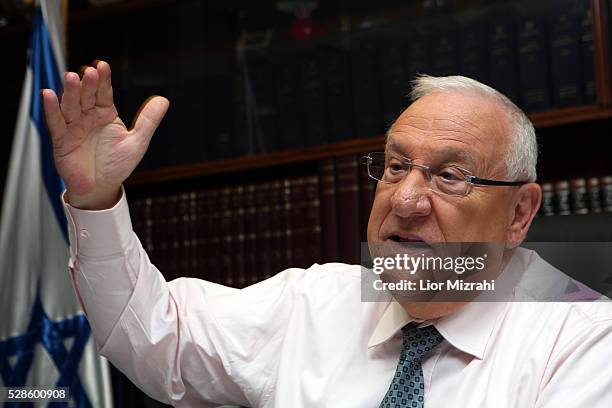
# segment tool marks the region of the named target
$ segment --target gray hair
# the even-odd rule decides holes
[[[513,129],[513,133],[510,146],[506,155],[507,177],[511,180],[535,181],[537,177],[536,170],[538,151],[537,141],[533,125],[524,112],[505,96],[494,89],[475,80],[462,76],[435,77],[427,75],[418,75],[412,83],[412,87],[409,97],[413,101],[433,92],[445,92],[449,91],[470,92],[490,99],[501,106],[508,115],[508,120]]]

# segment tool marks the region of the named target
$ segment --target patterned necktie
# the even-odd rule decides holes
[[[442,342],[443,338],[436,328],[432,325],[426,327],[418,328],[410,324],[402,328],[404,336],[402,349],[396,371],[388,391],[380,405],[380,408],[424,408],[424,380],[421,362],[422,357]]]

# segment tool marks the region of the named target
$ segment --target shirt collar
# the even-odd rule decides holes
[[[483,358],[490,338],[497,322],[508,306],[508,302],[500,301],[491,302],[478,301],[469,303],[453,314],[437,319],[431,322],[436,328],[452,346],[479,359]],[[391,300],[388,305],[371,336],[368,344],[368,348],[376,346],[388,340],[404,326],[411,322],[425,322],[409,316],[405,309],[396,300]],[[506,278],[514,275],[526,266],[523,257],[514,255],[502,274]]]
[[[488,342],[498,317],[505,308],[507,302],[470,302],[459,311],[431,322],[449,343],[455,347],[482,360]],[[409,316],[405,309],[393,299],[389,304],[375,328],[368,344],[368,349],[381,344],[388,340],[407,324],[413,322],[425,322]]]

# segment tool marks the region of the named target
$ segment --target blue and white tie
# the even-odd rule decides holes
[[[418,328],[410,323],[402,328],[404,336],[402,350],[397,368],[389,389],[380,405],[380,408],[424,408],[424,380],[421,362],[422,357],[442,342],[444,339],[434,326],[432,325],[426,327]]]

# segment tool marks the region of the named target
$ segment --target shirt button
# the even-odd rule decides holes
[[[81,229],[80,232],[80,236],[83,238],[88,238],[90,235],[89,231],[85,229]]]

